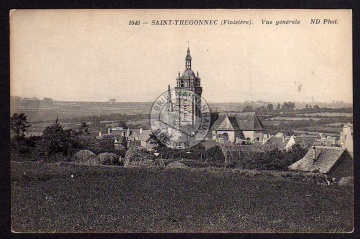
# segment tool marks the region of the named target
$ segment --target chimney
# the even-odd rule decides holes
[[[138,133],[142,134],[143,130],[144,129],[140,128],[140,132]]]
[[[112,133],[111,132],[111,127],[108,127],[108,134]]]
[[[102,135],[102,131],[100,129],[99,134],[100,138]]]
[[[314,164],[317,158],[316,153],[316,147],[315,146],[311,147],[313,148],[313,158]]]

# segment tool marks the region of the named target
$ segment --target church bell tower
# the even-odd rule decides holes
[[[176,105],[179,110],[179,123],[180,127],[187,125],[195,126],[197,120],[201,117],[200,104],[200,99],[197,99],[197,97],[201,97],[202,92],[201,81],[199,77],[199,73],[195,74],[192,69],[192,58],[190,54],[190,50],[188,46],[187,53],[185,60],[185,69],[181,76],[179,71],[176,81],[177,81],[177,85],[175,88],[175,92],[177,96],[176,99]],[[192,98],[177,97],[185,92],[189,92],[194,93]]]

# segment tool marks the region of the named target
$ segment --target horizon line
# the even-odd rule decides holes
[[[246,100],[244,101],[240,101],[220,102],[206,101],[207,103],[214,104],[219,104],[228,103],[230,104],[247,103],[245,102],[252,103],[262,102],[267,103],[280,103],[287,102],[302,103],[317,104],[315,103],[335,104],[349,104],[353,105],[353,102],[337,101],[333,102],[321,101],[313,101],[315,102],[309,101],[282,101],[252,100]],[[92,103],[111,103],[108,101],[97,101],[77,100],[59,100],[53,99],[49,97],[43,97],[51,99],[56,102],[71,102]],[[117,103],[155,103],[152,101],[117,101],[117,100],[114,102],[110,104]],[[30,97],[14,96],[10,96],[10,97],[31,98],[35,98],[38,100],[43,101],[43,99],[40,99],[36,97]]]

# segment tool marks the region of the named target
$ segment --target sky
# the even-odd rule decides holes
[[[192,69],[200,75],[204,99],[209,102],[239,102],[260,100],[274,102],[292,101],[303,102],[317,101],[326,102],[339,101],[352,102],[352,47],[351,10],[15,10],[10,13],[10,55],[11,95],[25,97],[49,97],[55,100],[72,101],[107,101],[114,97],[118,102],[136,102],[153,101],[171,86],[175,86],[178,72],[184,72],[186,51],[189,44],[192,58]],[[152,20],[218,20],[218,25],[197,26],[193,25],[151,25]],[[222,20],[251,20],[252,24],[219,25]],[[288,24],[274,25],[279,20],[298,20],[301,24]],[[337,20],[337,24],[323,24],[324,19]],[[139,20],[141,25],[129,25],[129,20]],[[321,19],[321,24],[310,24],[311,19]],[[262,24],[262,20],[273,21],[273,24]]]

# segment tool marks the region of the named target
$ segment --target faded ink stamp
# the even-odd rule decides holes
[[[169,87],[168,91],[159,96],[154,103],[151,109],[150,119],[151,129],[154,134],[162,143],[171,148],[178,149],[184,149],[193,147],[202,141],[207,136],[210,126],[210,111],[207,104],[203,98],[192,90],[186,89],[183,87],[176,87],[174,90]]]

